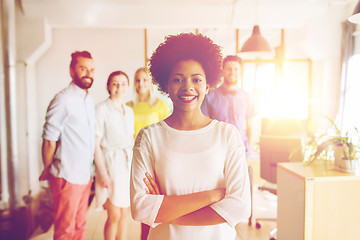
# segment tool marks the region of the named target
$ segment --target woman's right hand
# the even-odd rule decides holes
[[[147,171],[145,174],[146,178],[144,178],[144,183],[145,183],[147,188],[145,188],[146,193],[149,194],[156,195],[160,195],[159,187],[155,181]]]
[[[112,181],[108,173],[106,172],[108,171],[103,171],[105,172],[100,173],[97,175],[98,179],[99,182],[102,187],[108,188],[112,185]]]

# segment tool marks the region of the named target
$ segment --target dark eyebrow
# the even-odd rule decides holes
[[[179,73],[175,73],[171,75],[177,75],[182,76],[184,75]]]
[[[205,77],[203,74],[199,73],[195,74],[192,74],[192,76],[200,76]]]
[[[79,65],[79,67],[83,68],[87,68],[88,70],[88,67],[84,65]],[[89,68],[90,70],[94,70],[96,68]]]
[[[200,76],[205,77],[203,74],[199,73],[196,73],[191,75],[192,77],[196,76]],[[183,76],[183,74],[179,73],[175,73],[172,75],[176,75]]]

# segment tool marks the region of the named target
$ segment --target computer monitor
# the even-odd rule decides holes
[[[308,130],[308,119],[303,119],[281,118],[262,118],[261,121],[261,135],[281,136],[294,137],[300,136],[301,137],[306,137]]]
[[[277,165],[278,162],[289,162],[302,161],[302,137],[272,136],[262,135],[260,138],[260,173],[261,177],[267,181],[272,183],[276,183],[276,179]]]

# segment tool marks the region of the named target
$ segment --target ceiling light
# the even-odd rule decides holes
[[[250,52],[263,52],[267,53],[272,52],[272,49],[264,37],[261,35],[259,26],[257,25],[256,24],[253,28],[253,31],[251,37],[245,42],[240,51],[241,53]]]
[[[348,18],[348,22],[349,21],[356,24],[360,24],[360,1],[359,1],[354,9],[353,15]]]

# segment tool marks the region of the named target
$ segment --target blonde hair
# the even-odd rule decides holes
[[[139,101],[139,96],[137,92],[136,93],[135,83],[137,74],[141,73],[139,72],[144,72],[150,79],[149,97],[148,104],[149,102],[150,107],[152,107],[154,103],[155,103],[157,99],[155,89],[155,85],[154,85],[148,69],[146,67],[142,67],[137,69],[134,75],[134,88],[135,96],[136,96],[134,100],[134,105],[136,105]]]

